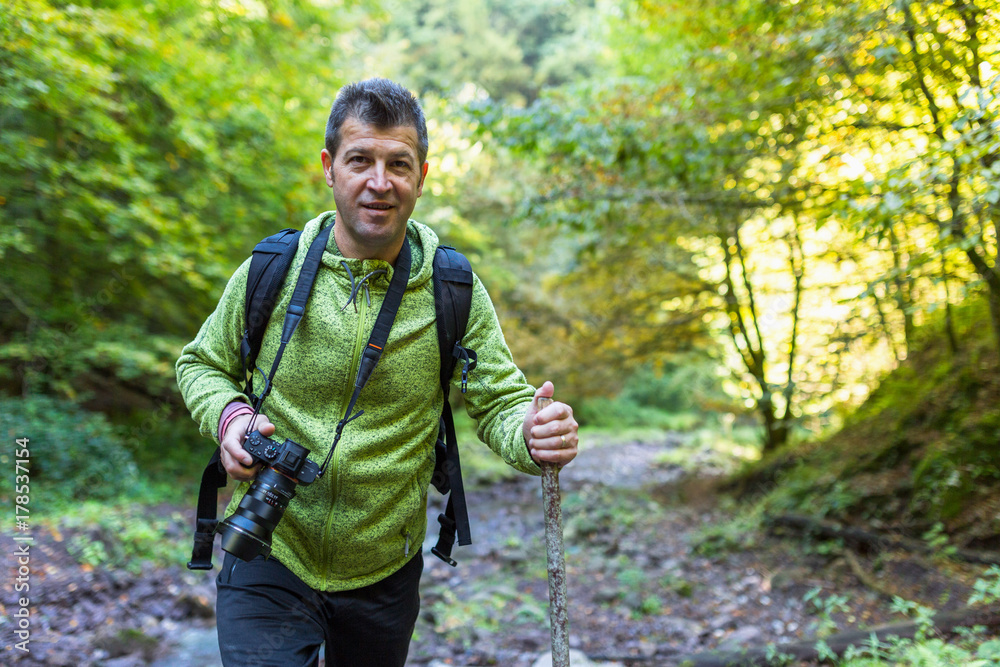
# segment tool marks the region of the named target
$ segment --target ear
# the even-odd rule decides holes
[[[422,190],[425,179],[428,171],[428,163],[425,161],[422,166],[420,179],[417,190],[416,196],[419,197],[422,195]]]
[[[333,158],[325,147],[321,152],[321,159],[324,173],[328,187],[332,188],[334,184],[333,165]]]

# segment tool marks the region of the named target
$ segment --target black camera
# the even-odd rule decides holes
[[[255,431],[248,435],[242,446],[253,458],[253,465],[260,463],[266,464],[259,472],[233,514],[220,523],[215,531],[221,535],[222,549],[248,562],[261,553],[266,557],[270,555],[272,533],[294,495],[298,484],[307,485],[313,483],[320,471],[320,467],[308,459],[309,450],[288,438],[281,444]]]

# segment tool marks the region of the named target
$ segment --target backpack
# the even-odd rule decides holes
[[[461,392],[466,392],[469,371],[476,367],[476,352],[461,345],[471,309],[473,274],[467,258],[452,247],[442,245],[437,248],[433,262],[433,281],[438,339],[441,363],[440,384],[445,396],[435,448],[435,466],[431,482],[437,491],[448,496],[446,510],[437,517],[440,525],[439,540],[431,552],[453,567],[457,565],[450,555],[457,535],[459,545],[471,545],[471,535],[453,416],[449,401],[450,384],[457,362],[462,359]],[[254,405],[262,397],[253,391],[253,377],[264,334],[298,247],[300,230],[285,229],[260,241],[253,250],[246,287],[244,334],[239,347],[245,381],[244,392]],[[212,547],[217,521],[217,489],[226,486],[227,476],[221,465],[218,447],[203,472],[200,488],[193,550],[188,569],[212,569]],[[269,379],[260,394],[270,392]],[[281,354],[280,350],[271,373],[272,378]]]

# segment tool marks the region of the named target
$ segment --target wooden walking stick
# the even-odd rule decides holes
[[[568,619],[565,562],[559,478],[560,464],[544,462],[541,465],[546,548],[548,571],[549,603],[553,667],[569,667]],[[553,403],[553,398],[538,397],[537,401],[539,410]]]

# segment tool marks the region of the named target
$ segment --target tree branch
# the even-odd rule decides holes
[[[798,228],[798,216],[792,212],[793,229],[787,240],[789,248],[789,261],[794,280],[794,302],[792,312],[792,324],[788,356],[788,370],[786,383],[783,394],[785,401],[784,414],[780,420],[786,429],[791,418],[791,409],[794,385],[794,375],[795,357],[797,350],[797,339],[804,272],[804,258]]]

